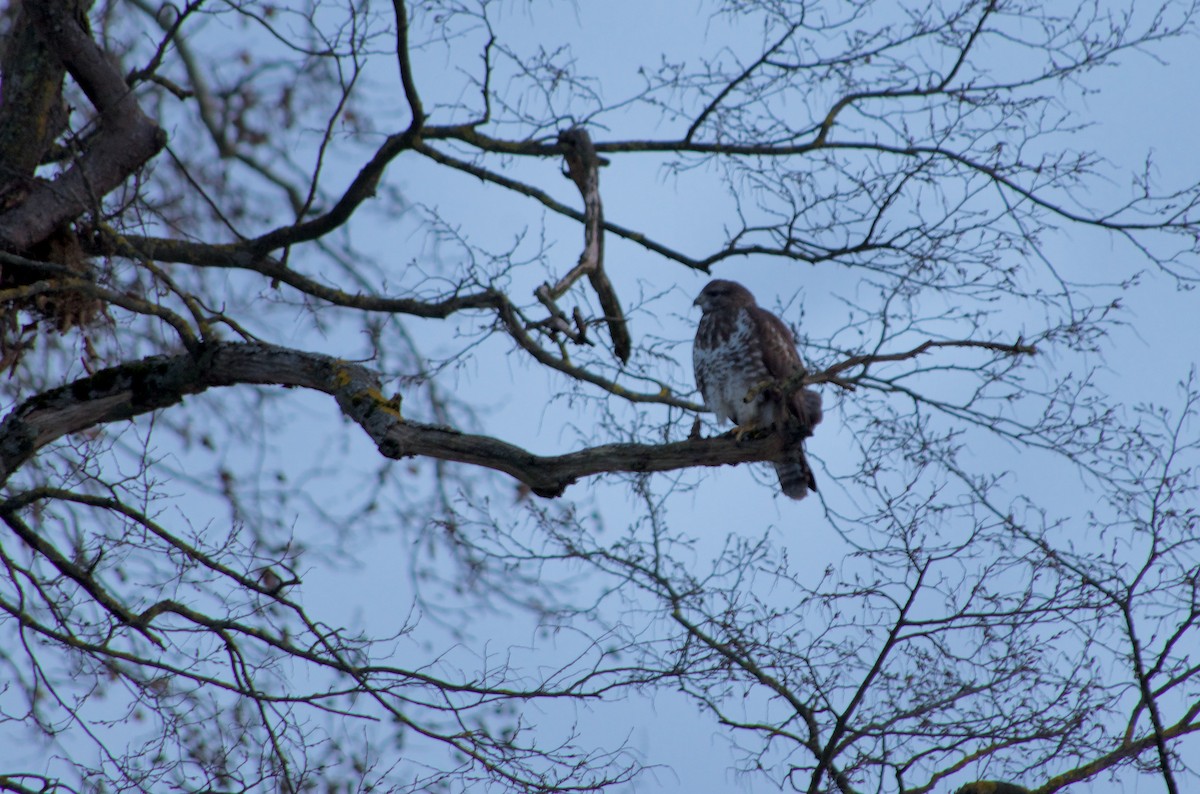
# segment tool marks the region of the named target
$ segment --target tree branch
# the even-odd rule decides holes
[[[393,459],[421,456],[485,467],[511,475],[542,497],[556,497],[581,478],[609,472],[653,472],[777,459],[789,441],[783,435],[773,434],[736,440],[731,435],[656,445],[626,443],[602,445],[560,455],[541,456],[496,438],[463,433],[450,428],[413,423],[401,418],[399,396],[389,399],[381,395],[379,375],[368,368],[331,357],[262,344],[224,343],[200,346],[197,355],[158,356],[114,367],[27,400],[0,423],[0,484],[44,446],[67,435],[104,424],[128,419],[178,404],[184,397],[216,387],[246,384],[294,386],[317,390],[334,396],[344,414],[362,427],[384,456]]]
[[[577,265],[553,287],[546,284],[536,290],[537,297],[554,313],[559,313],[553,302],[565,293],[580,276],[586,274],[597,294],[612,340],[614,353],[621,362],[627,362],[631,352],[631,341],[626,322],[616,291],[604,270],[603,210],[599,190],[599,162],[590,137],[584,127],[574,127],[559,134],[559,143],[564,152],[569,176],[579,188],[585,207],[585,244]]]
[[[25,2],[22,7],[50,49],[56,52],[72,76],[84,91],[100,115],[100,130],[82,155],[70,169],[53,181],[34,183],[27,198],[6,212],[0,213],[0,247],[21,251],[46,238],[55,228],[89,210],[98,207],[101,198],[121,184],[157,153],[166,143],[165,133],[142,111],[128,86],[111,61],[86,31],[79,20],[61,0],[47,0],[43,2]]]

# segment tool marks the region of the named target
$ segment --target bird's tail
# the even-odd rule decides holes
[[[789,451],[785,459],[774,464],[782,491],[787,496],[795,500],[803,499],[807,494],[809,490],[817,491],[817,487],[813,473],[804,453],[803,447],[798,444]]]

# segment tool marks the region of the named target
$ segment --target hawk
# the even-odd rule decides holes
[[[696,382],[705,405],[716,414],[718,421],[733,420],[739,436],[759,426],[787,430],[794,443],[785,453],[785,457],[774,464],[783,494],[801,500],[811,490],[818,490],[813,474],[804,453],[803,442],[822,419],[821,396],[813,390],[797,386],[785,394],[780,391],[779,383],[804,371],[793,334],[777,316],[759,307],[751,293],[743,285],[727,280],[714,280],[705,286],[695,301],[703,313],[697,329],[693,353]]]

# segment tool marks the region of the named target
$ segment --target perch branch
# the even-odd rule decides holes
[[[42,448],[64,436],[108,423],[126,420],[180,403],[184,397],[216,387],[244,384],[275,385],[309,388],[334,396],[343,413],[363,429],[386,458],[399,459],[420,456],[481,466],[509,474],[543,497],[557,497],[579,479],[608,472],[648,472],[773,460],[780,455],[787,440],[777,433],[739,441],[727,436],[655,445],[625,443],[603,445],[559,455],[541,456],[499,439],[403,420],[398,398],[388,399],[381,394],[379,375],[366,367],[326,356],[262,344],[223,343],[202,345],[196,354],[157,356],[111,368],[31,398],[11,412],[0,424],[0,483]]]

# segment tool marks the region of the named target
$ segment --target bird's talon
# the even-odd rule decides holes
[[[732,432],[736,441],[741,442],[746,435],[754,433],[761,428],[756,424],[745,424],[733,428]]]

